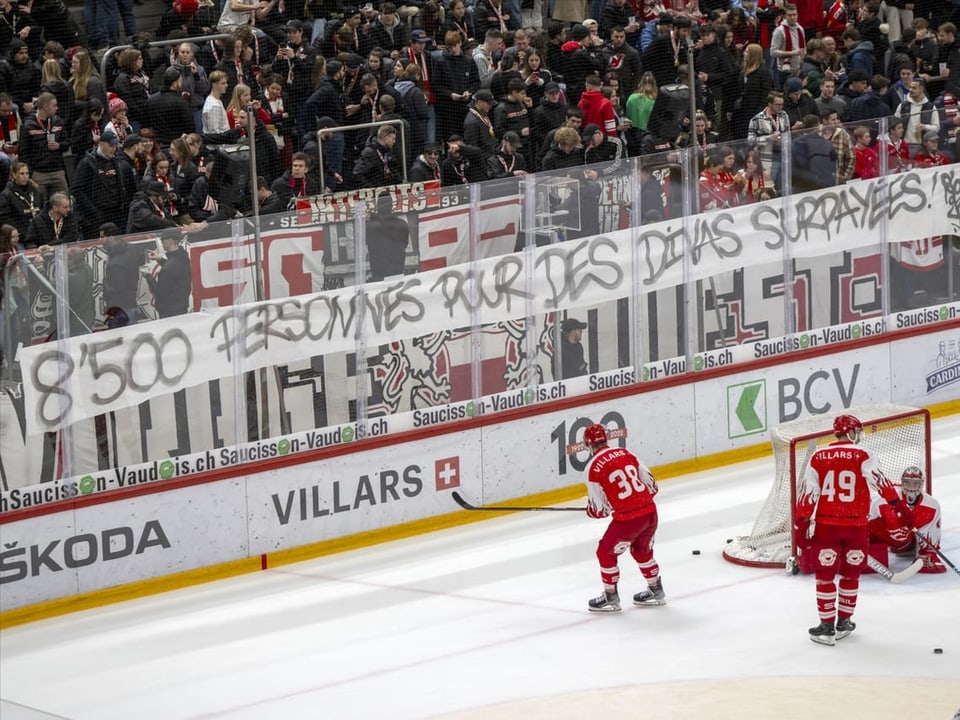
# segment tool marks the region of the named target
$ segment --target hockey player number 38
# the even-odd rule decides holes
[[[620,488],[618,495],[618,499],[626,499],[635,492],[640,493],[645,492],[647,489],[641,478],[636,466],[630,465],[622,469],[615,470],[609,475],[610,480],[616,482]]]

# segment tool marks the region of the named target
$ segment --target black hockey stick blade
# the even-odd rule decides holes
[[[456,503],[465,510],[472,511],[489,511],[493,512],[512,511],[569,511],[584,512],[586,507],[560,507],[552,506],[538,507],[516,506],[475,506],[465,500],[457,491],[453,491],[452,496]]]

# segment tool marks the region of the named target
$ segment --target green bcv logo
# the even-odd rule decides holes
[[[285,455],[290,452],[291,442],[285,438],[278,441],[277,447],[279,455]]]
[[[91,493],[95,489],[96,481],[94,477],[90,475],[87,475],[80,479],[78,487],[81,494],[85,495]]]
[[[173,461],[167,460],[162,462],[161,462],[158,468],[158,473],[161,479],[170,479],[174,474],[174,466]]]
[[[354,432],[352,426],[343,426],[341,433],[341,437],[344,442],[351,442],[354,437]]]
[[[758,380],[729,386],[727,392],[728,439],[763,433],[767,430],[766,385],[765,380]]]

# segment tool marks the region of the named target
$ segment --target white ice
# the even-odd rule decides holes
[[[873,575],[863,578],[854,634],[830,649],[810,642],[806,630],[817,621],[812,577],[732,565],[720,557],[726,538],[747,533],[772,483],[772,458],[662,481],[657,555],[669,603],[661,608],[633,608],[628,599],[643,583],[630,558],[621,557],[623,613],[606,615],[588,614],[585,602],[601,589],[594,549],[605,524],[576,513],[518,513],[431,534],[5,630],[0,635],[0,715],[4,720],[49,717],[89,720],[340,718],[367,720],[445,717],[470,718],[759,718],[949,720],[960,705],[960,574],[920,575],[894,586]],[[944,509],[943,552],[960,565],[960,416],[934,422],[934,490]]]

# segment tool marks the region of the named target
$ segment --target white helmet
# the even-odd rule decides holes
[[[918,466],[909,466],[903,472],[901,478],[901,484],[907,501],[911,504],[915,503],[922,492],[923,488],[924,478],[923,472]]]

